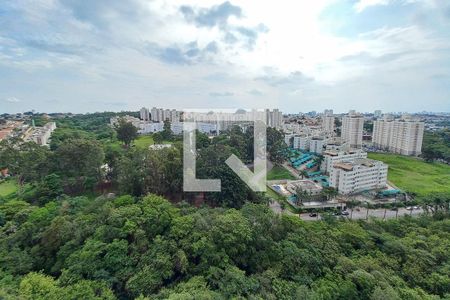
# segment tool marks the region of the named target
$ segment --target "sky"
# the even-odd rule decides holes
[[[0,113],[26,112],[33,109],[40,112],[83,112],[137,110],[142,107],[158,107],[184,109],[203,108],[279,108],[284,112],[292,113],[331,108],[337,113],[355,109],[364,113],[380,109],[385,112],[450,111],[450,0],[282,0],[272,1],[250,0],[243,1],[179,0],[1,0],[0,5]]]

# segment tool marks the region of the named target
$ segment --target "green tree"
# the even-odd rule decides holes
[[[126,147],[129,147],[132,142],[132,141],[136,139],[138,135],[138,128],[135,127],[131,122],[127,122],[124,118],[120,118],[114,128],[116,132],[118,140],[122,141]]]

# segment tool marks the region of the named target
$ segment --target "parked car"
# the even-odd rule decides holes
[[[405,208],[407,209],[405,210],[411,210],[415,209],[411,206],[409,206]]]
[[[309,217],[317,217],[317,213],[311,213],[310,212]]]
[[[349,212],[347,211],[342,211],[341,215],[342,214],[344,216],[348,216],[349,214]]]
[[[414,206],[413,209],[416,210],[420,209],[420,206]]]

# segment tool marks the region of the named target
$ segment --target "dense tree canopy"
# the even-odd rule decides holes
[[[7,201],[0,204],[0,212],[4,217],[4,222],[0,227],[0,297],[7,299],[132,299],[138,297],[152,299],[223,299],[232,298],[273,299],[435,299],[448,297],[450,290],[450,279],[448,271],[450,264],[450,224],[448,218],[424,217],[414,219],[407,217],[398,220],[365,222],[361,221],[303,222],[295,216],[275,215],[266,205],[246,204],[240,210],[230,209],[194,208],[182,203],[176,207],[160,196],[150,195],[143,198],[129,196],[89,199],[83,197],[69,198],[49,202],[43,206],[36,206],[20,200]]]

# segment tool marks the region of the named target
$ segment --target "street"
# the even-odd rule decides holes
[[[396,211],[389,209],[370,209],[368,213],[366,208],[358,207],[353,210],[353,214],[350,210],[346,210],[350,213],[346,216],[336,216],[350,219],[350,214],[351,214],[352,219],[365,219],[368,217],[374,217],[382,219],[384,218],[389,219],[400,217],[406,215],[417,216],[424,212],[421,208],[410,210],[405,209],[407,208],[399,208],[397,213]],[[277,201],[273,201],[268,205],[275,213],[279,214],[283,213],[291,215],[296,215],[287,209],[283,211],[280,205]],[[322,219],[319,212],[317,217],[310,217],[308,213],[303,213],[299,215],[301,219],[307,221],[314,221]]]
[[[397,213],[396,211],[388,209],[386,211],[386,216],[385,213],[385,209],[370,209],[368,215],[370,217],[375,217],[383,219],[384,215],[386,219],[391,219],[396,217]],[[398,208],[398,218],[405,215],[409,215],[416,216],[420,215],[423,211],[421,208],[412,210],[408,210],[405,208]],[[352,219],[366,219],[367,215],[367,209],[359,207],[354,209],[352,215]],[[310,221],[321,220],[320,213],[319,212],[318,217],[310,217],[308,213],[304,213],[300,215],[301,219],[306,221]],[[346,216],[338,216],[350,219],[350,215]],[[347,211],[351,214],[350,210]]]

